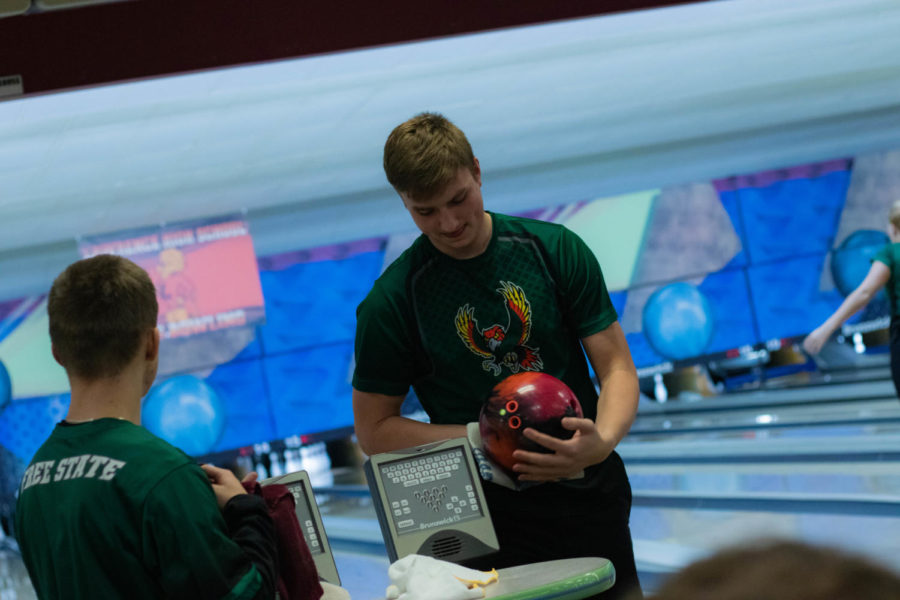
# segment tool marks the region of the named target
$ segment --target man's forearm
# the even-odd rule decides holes
[[[602,382],[600,395],[598,399],[596,425],[597,429],[604,441],[610,444],[612,449],[626,436],[632,425],[636,416],[640,391],[638,379],[633,371],[628,369],[612,370]]]
[[[412,447],[447,439],[466,437],[466,430],[465,425],[442,425],[425,423],[400,416],[390,416],[376,423],[365,436],[365,442],[360,438],[360,444],[364,452],[370,455],[385,452]]]

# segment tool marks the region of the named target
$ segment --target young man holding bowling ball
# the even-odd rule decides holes
[[[498,568],[569,557],[598,556],[612,560],[618,581],[602,598],[620,598],[629,593],[640,595],[629,529],[631,491],[622,461],[613,450],[631,427],[637,409],[639,390],[635,368],[596,259],[580,238],[560,225],[486,212],[482,203],[480,166],[463,132],[441,115],[423,113],[394,128],[384,147],[384,170],[422,234],[381,276],[358,309],[353,400],[357,438],[364,452],[373,454],[467,435],[466,424],[477,421],[483,402],[494,385],[516,371],[541,371],[561,379],[577,394],[585,416],[562,421],[575,435],[566,441],[529,429],[524,434],[553,452],[545,453],[517,450],[514,470],[521,482],[544,482],[519,491],[484,481],[484,488],[501,547],[500,553],[467,563],[474,568]],[[428,424],[401,417],[400,408],[411,384],[431,420]],[[602,384],[599,398],[590,377],[585,353]],[[568,479],[583,470],[584,477]]]

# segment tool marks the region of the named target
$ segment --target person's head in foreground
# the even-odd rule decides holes
[[[838,549],[811,545],[802,542],[771,540],[722,550],[707,558],[696,562],[668,578],[653,599],[659,600],[900,600],[900,575],[863,558]]]

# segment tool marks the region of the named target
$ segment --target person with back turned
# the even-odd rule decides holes
[[[72,389],[68,413],[37,451],[20,484],[15,517],[15,534],[35,590],[40,599],[85,600],[103,598],[153,599],[164,598],[211,598],[254,599],[273,598],[277,571],[277,555],[274,526],[262,498],[248,494],[232,472],[209,465],[198,466],[190,457],[140,426],[141,401],[156,377],[160,337],[156,327],[158,307],[154,287],[147,273],[131,261],[117,256],[102,255],[72,263],[54,282],[47,300],[53,356],[65,369]]]
[[[558,377],[576,392],[586,418],[565,417],[562,424],[575,435],[566,441],[526,428],[525,435],[550,450],[549,454],[516,450],[518,482],[539,483],[520,490],[486,481],[483,486],[500,544],[500,553],[470,561],[465,566],[486,570],[555,559],[595,556],[611,559],[616,571],[617,584],[601,597],[610,598],[640,593],[629,528],[631,492],[623,464],[614,448],[628,431],[636,414],[639,392],[636,371],[596,258],[581,239],[563,226],[484,211],[481,167],[462,131],[441,115],[424,112],[393,129],[384,148],[384,171],[422,235],[382,274],[358,309],[353,399],[356,433],[363,452],[374,454],[467,435],[467,424],[478,421],[481,405],[494,385],[514,372],[539,371]],[[431,420],[426,424],[402,417],[399,409],[411,385]],[[601,383],[599,398],[589,373],[585,352]]]

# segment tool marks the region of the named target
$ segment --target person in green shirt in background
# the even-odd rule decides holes
[[[847,296],[835,312],[804,339],[802,346],[811,355],[817,354],[835,331],[849,318],[868,304],[875,296],[881,288],[886,286],[890,302],[891,319],[890,324],[890,365],[892,378],[898,397],[900,397],[900,199],[893,203],[888,216],[887,232],[890,240],[873,258],[871,267],[861,284]]]
[[[185,598],[273,599],[277,574],[277,552],[274,526],[262,497],[248,494],[232,472],[209,465],[198,466],[190,457],[140,426],[141,400],[154,381],[157,371],[160,334],[156,327],[158,307],[154,287],[147,273],[128,259],[110,255],[101,255],[71,264],[54,282],[47,300],[53,356],[65,368],[72,389],[68,413],[36,453],[20,484],[15,517],[15,535],[38,598],[76,600]]]
[[[482,200],[480,166],[463,132],[440,114],[423,113],[394,128],[384,147],[384,171],[422,235],[384,271],[358,309],[353,397],[356,434],[363,452],[374,454],[451,438],[467,437],[467,425],[477,421],[481,407],[493,386],[515,372],[542,371],[561,379],[577,394],[586,418],[565,417],[562,424],[575,434],[567,441],[527,428],[524,435],[552,451],[547,454],[516,450],[516,481],[533,485],[509,487],[485,480],[483,485],[501,552],[465,564],[483,570],[565,558],[596,556],[612,560],[617,582],[602,598],[641,597],[629,527],[631,491],[622,460],[614,450],[635,419],[639,394],[636,370],[596,258],[580,238],[561,225],[486,212]],[[431,420],[427,424],[401,416],[401,406],[411,385]],[[585,353],[601,384],[599,395],[591,379]]]

